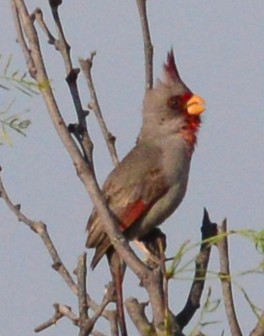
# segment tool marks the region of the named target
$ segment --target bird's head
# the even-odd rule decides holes
[[[153,129],[162,135],[164,133],[181,133],[185,139],[193,143],[196,143],[196,134],[201,121],[200,116],[205,110],[205,100],[192,92],[181,79],[176,66],[173,50],[171,50],[167,56],[167,62],[163,65],[164,78],[161,82],[159,79],[153,89],[149,90],[146,94],[144,102],[143,117],[144,121],[143,125],[148,129],[152,128]]]

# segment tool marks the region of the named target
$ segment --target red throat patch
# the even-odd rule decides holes
[[[192,145],[193,147],[197,142],[197,133],[198,133],[201,122],[201,120],[199,116],[195,116],[187,115],[186,118],[186,123],[183,125],[181,130],[180,133],[186,141]]]

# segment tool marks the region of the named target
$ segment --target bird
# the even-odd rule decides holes
[[[163,79],[158,79],[153,88],[146,90],[143,102],[142,115],[143,122],[134,147],[108,176],[102,188],[102,192],[108,205],[110,211],[125,238],[129,240],[142,239],[155,228],[160,225],[178,208],[186,193],[192,155],[197,141],[197,136],[201,122],[201,116],[206,108],[205,100],[192,92],[182,80],[176,66],[173,48],[167,53],[167,60],[163,66]],[[87,226],[88,235],[85,247],[96,249],[91,262],[91,268],[94,269],[105,254],[114,250],[109,237],[105,232],[103,224],[97,211],[94,207],[89,218]]]

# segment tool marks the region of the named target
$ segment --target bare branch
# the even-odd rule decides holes
[[[147,302],[143,303],[139,303],[137,299],[133,298],[128,298],[125,302],[126,307],[129,315],[137,329],[140,335],[152,335],[154,336],[156,334],[152,324],[150,323],[149,322],[145,314],[145,309],[148,304]]]
[[[77,139],[79,142],[83,151],[85,159],[90,166],[93,171],[93,161],[92,157],[93,145],[89,135],[87,127],[86,118],[88,114],[88,111],[85,111],[82,107],[77,81],[78,75],[81,69],[77,68],[73,68],[70,52],[71,48],[69,44],[66,39],[61,22],[59,15],[58,8],[58,3],[50,2],[52,13],[57,29],[58,38],[54,42],[55,47],[61,54],[64,61],[65,68],[67,76],[66,78],[78,118],[79,124],[75,131],[78,131]],[[47,28],[43,30],[45,30],[49,39],[51,35]],[[42,21],[40,21],[41,26],[47,27],[41,22],[44,22],[42,17]]]
[[[38,85],[54,125],[63,143],[73,159],[73,162],[77,161],[82,156],[77,146],[72,138],[62,117],[55,99],[46,71],[41,52],[37,33],[23,0],[12,0],[12,5],[13,12],[19,22],[16,26],[19,42],[22,46],[25,57],[27,59],[29,50],[31,57],[31,63],[33,68],[29,68],[30,73],[34,73],[34,77]],[[19,37],[24,34],[28,41],[25,48],[25,39]]]
[[[204,209],[204,214],[203,221],[201,229],[202,235],[202,241],[199,254],[197,256],[195,264],[195,273],[194,278],[187,301],[184,308],[182,310],[176,317],[178,323],[182,329],[187,325],[192,318],[196,311],[200,306],[200,301],[203,291],[206,277],[207,269],[211,251],[211,244],[203,242],[209,238],[214,237],[217,233],[217,229],[216,224],[211,222],[208,213],[206,209]]]
[[[70,53],[70,46],[66,40],[60,20],[58,12],[58,5],[53,3],[55,2],[50,0],[50,4],[52,11],[53,17],[57,28],[58,34],[58,39],[55,38],[50,31],[45,23],[42,11],[38,8],[33,12],[31,16],[32,22],[36,21],[47,37],[48,39],[48,43],[53,45],[60,53],[64,61],[65,69],[67,75],[66,80],[68,84],[72,98],[78,118],[79,124],[77,125],[70,124],[69,129],[74,135],[83,150],[84,158],[90,165],[93,169],[93,162],[92,157],[93,145],[89,135],[86,122],[86,118],[89,112],[84,110],[82,107],[81,101],[77,84],[77,79],[79,72],[79,68],[73,68]]]
[[[19,17],[19,12],[17,7],[16,6],[14,1],[11,1],[12,12],[13,14],[13,18],[15,25],[17,33],[17,39],[20,46],[24,55],[29,72],[31,76],[31,77],[35,79],[35,71],[36,73],[35,65],[33,59],[31,55],[31,52],[26,43],[21,25]]]
[[[94,310],[94,314],[91,319],[86,320],[84,327],[85,332],[88,333],[92,331],[96,322],[102,315],[104,311],[106,306],[111,302],[113,302],[114,293],[115,289],[113,288],[112,283],[111,283],[107,286],[106,291],[101,304],[98,306],[96,310]],[[110,324],[110,328],[116,330],[117,330],[116,313],[115,311],[108,311],[107,318]],[[118,332],[114,333],[113,331],[112,333],[113,336],[118,335]],[[85,333],[82,335],[86,335]]]
[[[153,317],[155,329],[158,335],[163,335],[165,321],[164,316],[164,297],[162,280],[162,276],[159,268],[151,270],[143,264],[130,247],[119,228],[108,209],[108,205],[101,192],[94,175],[93,167],[84,158],[79,148],[73,139],[69,131],[61,114],[48,78],[41,51],[38,36],[31,17],[30,16],[23,0],[12,0],[13,10],[20,25],[16,25],[17,33],[26,37],[27,42],[21,39],[20,44],[27,43],[26,47],[25,58],[29,49],[35,73],[35,77],[55,128],[70,156],[76,169],[77,173],[89,194],[104,226],[104,230],[108,235],[115,249],[125,262],[139,278],[146,289],[150,297],[150,301],[153,313]],[[72,95],[78,95],[76,83],[78,72],[71,69],[71,63],[69,57],[69,50],[64,36],[61,36],[61,26],[58,22],[58,28],[61,41],[60,48],[66,48],[63,50],[68,75],[67,80],[73,88]],[[60,20],[55,12],[62,1],[50,1],[55,19]],[[60,270],[61,266],[60,262],[53,267]],[[78,293],[75,282],[73,288],[76,294]]]
[[[55,48],[60,52],[63,58],[67,75],[66,79],[69,86],[78,117],[80,126],[78,130],[81,135],[82,142],[77,135],[77,139],[81,145],[91,165],[92,165],[92,150],[93,148],[91,140],[89,136],[85,119],[89,112],[83,110],[77,85],[77,79],[79,72],[79,68],[73,69],[70,53],[71,48],[66,39],[58,12],[58,5],[50,2],[52,13],[57,29],[58,35],[58,39],[55,39],[48,29],[43,19],[43,15],[39,13],[39,9],[35,11],[35,17],[48,38],[49,43],[54,44]],[[115,138],[108,130],[101,111],[97,97],[91,74],[92,61],[93,55],[90,59],[90,66],[87,74],[85,74],[90,92],[93,102],[91,106],[96,116],[106,142],[115,167],[118,163],[118,159],[115,147]]]
[[[52,121],[75,166],[78,175],[89,193],[98,213],[101,217],[102,221],[105,225],[105,230],[109,236],[115,248],[125,261],[140,279],[151,277],[151,274],[148,270],[135,254],[124,238],[109,212],[107,204],[94,177],[93,171],[89,165],[84,160],[77,146],[70,135],[60,112],[50,85],[42,57],[40,49],[38,36],[23,0],[12,0],[15,9],[19,14],[20,23],[23,28],[24,32],[27,37],[29,46],[34,64],[37,70],[36,75],[36,81],[41,89],[41,93],[45,102]]]
[[[153,86],[153,45],[152,45],[150,33],[148,21],[147,12],[146,6],[147,0],[137,0],[138,11],[139,13],[141,24],[142,31],[143,35],[144,48],[145,60],[145,88],[150,90]]]
[[[78,319],[76,315],[72,312],[71,308],[65,305],[56,303],[53,306],[55,310],[54,316],[50,319],[34,329],[35,332],[37,333],[46,329],[56,324],[60,318],[61,319],[62,317],[66,317],[72,321],[74,325],[77,325],[78,323]]]
[[[37,21],[40,27],[48,38],[48,43],[51,44],[55,45],[56,40],[55,38],[51,33],[46,24],[44,20],[42,11],[40,8],[36,8],[34,12],[31,15],[31,19]]]
[[[103,118],[102,112],[100,107],[95,88],[93,81],[91,70],[93,65],[93,59],[95,55],[94,51],[89,58],[85,60],[83,59],[79,59],[79,63],[85,77],[86,81],[90,94],[92,100],[89,106],[94,112],[106,143],[113,162],[114,166],[118,166],[118,158],[116,150],[115,145],[116,138],[110,133]]]
[[[102,333],[97,331],[94,331],[90,334],[93,336],[108,336]]]
[[[30,219],[23,214],[21,210],[21,205],[16,205],[12,202],[7,194],[0,176],[0,195],[3,199],[8,207],[15,215],[19,221],[25,223],[32,231],[36,233],[40,236],[50,255],[53,261],[53,267],[62,277],[67,284],[70,289],[77,295],[77,288],[75,283],[70,274],[64,265],[48,233],[46,224],[40,221],[34,221]]]
[[[220,275],[219,275],[222,286],[223,295],[226,313],[227,318],[229,323],[230,331],[233,336],[243,336],[239,326],[235,310],[232,292],[231,278],[229,264],[228,243],[227,236],[226,231],[227,233],[227,222],[228,221],[224,220],[221,225],[218,226],[218,235],[222,237],[222,238],[218,240],[216,245],[218,249],[220,262]]]
[[[256,326],[252,331],[250,334],[250,336],[264,336],[264,312],[263,312],[260,317],[258,322]]]
[[[86,253],[85,253],[78,258],[77,273],[78,294],[79,312],[79,324],[80,330],[79,335],[82,336],[86,336],[88,335],[87,330],[85,326],[88,320],[88,306],[86,298],[86,292],[87,294],[86,285],[86,278],[87,274],[86,263]]]
[[[15,215],[19,221],[25,224],[34,232],[39,235],[47,249],[51,257],[53,262],[52,266],[54,270],[58,272],[68,286],[76,296],[78,292],[77,286],[64,264],[57,251],[51,239],[47,230],[47,225],[40,221],[34,221],[30,219],[24,214],[22,213],[20,204],[14,204],[9,197],[6,191],[0,175],[0,196],[4,201],[8,207]],[[109,301],[108,299],[107,304],[104,300],[102,305],[97,305],[87,294],[86,297],[87,303],[90,308],[98,314],[99,311],[106,319],[111,320],[112,316],[111,312],[104,309]]]
[[[112,317],[113,318],[109,319],[110,323],[110,327],[111,333],[112,336],[117,336],[119,335],[118,320],[116,311],[112,311]]]
[[[58,8],[59,8],[58,3],[54,4],[54,1],[50,1],[50,5],[54,21],[56,25],[57,30],[58,38],[55,42],[55,45],[57,49],[61,52],[64,62],[66,70],[68,76],[73,69],[70,53],[71,48],[66,39],[61,22],[59,15]]]

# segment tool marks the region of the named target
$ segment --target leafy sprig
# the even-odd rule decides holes
[[[0,89],[10,92],[14,89],[27,96],[31,97],[37,94],[39,90],[37,84],[31,80],[28,76],[26,72],[23,73],[19,70],[13,70],[12,61],[12,56],[9,56],[6,61],[0,53]],[[13,112],[15,100],[14,98],[11,98],[11,102],[5,107],[0,105],[0,145],[7,144],[12,146],[13,144],[11,133],[13,131],[23,136],[26,136],[26,131],[31,123],[30,119],[26,118],[24,114],[30,111],[27,108],[25,112]]]
[[[21,73],[19,70],[12,70],[12,56],[9,56],[8,60],[5,62],[3,61],[3,57],[0,53],[0,66],[2,65],[0,73],[0,88],[9,91],[15,88],[24,94],[31,96],[38,94],[38,87],[36,83],[28,78],[28,76],[26,72]]]

